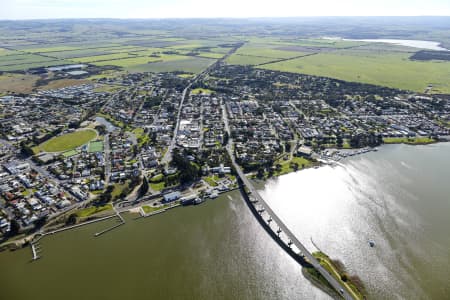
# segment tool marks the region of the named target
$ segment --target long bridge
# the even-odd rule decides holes
[[[264,227],[269,233],[284,249],[290,252],[292,251],[292,244],[299,250],[298,258],[303,258],[305,262],[317,270],[342,297],[347,300],[356,299],[356,297],[352,296],[345,287],[334,278],[319,262],[312,254],[296,237],[276,214],[258,192],[250,181],[245,175],[240,166],[236,163],[233,151],[233,143],[227,120],[226,111],[223,110],[223,118],[226,130],[228,131],[230,137],[226,146],[226,149],[230,157],[238,178],[239,183],[247,188],[247,194],[250,196],[244,195],[247,203],[250,207]],[[284,241],[281,237],[281,232],[287,237],[287,241]],[[274,225],[270,226],[272,222]]]

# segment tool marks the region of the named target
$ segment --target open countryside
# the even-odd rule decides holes
[[[260,68],[330,77],[350,81],[367,83],[421,92],[432,86],[429,93],[448,93],[450,89],[448,81],[450,66],[450,61],[433,60],[419,61],[410,58],[421,49],[391,44],[321,38],[302,39],[252,36],[243,40],[245,44],[226,60],[229,64],[252,65]],[[57,43],[58,38],[49,38],[48,44],[38,44],[31,42],[16,41],[7,44],[7,48],[0,49],[0,71],[11,72],[23,71],[27,68],[47,67],[66,64],[87,63],[102,69],[117,68],[133,72],[169,72],[178,71],[192,73],[199,73],[213,63],[215,59],[221,58],[233,43],[239,42],[239,37],[220,37],[220,31],[217,37],[201,40],[182,37],[173,37],[172,32],[162,31],[155,35],[144,32],[137,38],[102,38],[103,33],[98,31],[95,44],[90,38],[84,37],[85,42],[67,43],[63,46]],[[76,37],[84,31],[82,26],[79,32],[74,32]]]
[[[442,79],[450,77],[450,62],[431,61],[427,62],[409,60],[411,53],[396,53],[388,51],[381,52],[359,51],[354,50],[352,51],[343,51],[313,55],[292,60],[269,64],[262,66],[262,68],[283,71],[330,77],[348,81],[369,83],[372,84],[422,92],[426,90],[429,85],[433,86],[433,93],[450,93],[450,82]]]

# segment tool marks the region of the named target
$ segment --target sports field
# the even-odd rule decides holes
[[[103,150],[103,142],[101,141],[93,141],[89,143],[88,152],[102,152]]]
[[[72,150],[85,144],[97,136],[97,132],[92,129],[84,129],[80,130],[55,137],[39,145],[40,150],[47,152],[59,152]]]

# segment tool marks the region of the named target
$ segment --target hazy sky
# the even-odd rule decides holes
[[[304,16],[392,16],[431,15],[450,16],[450,0],[330,0],[311,0],[307,1],[301,0],[0,0],[0,19],[69,18],[164,18],[171,17],[178,18],[203,17],[281,17]]]

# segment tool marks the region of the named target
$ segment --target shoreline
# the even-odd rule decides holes
[[[450,143],[450,138],[445,137],[445,139],[426,142],[411,143],[405,142],[400,142],[384,143],[376,147],[352,148],[347,149],[337,148],[331,148],[324,150],[326,151],[349,152],[350,154],[345,157],[342,157],[337,160],[332,160],[320,158],[319,160],[315,160],[312,165],[297,170],[293,170],[282,174],[274,174],[273,176],[266,178],[257,178],[253,173],[255,172],[248,173],[246,174],[249,179],[259,188],[263,185],[265,185],[269,180],[278,178],[282,176],[290,174],[299,172],[313,168],[317,168],[322,167],[326,165],[333,165],[339,163],[341,159],[345,159],[351,157],[362,155],[380,150],[385,146],[397,145],[416,146],[432,145],[437,144],[446,143]]]

